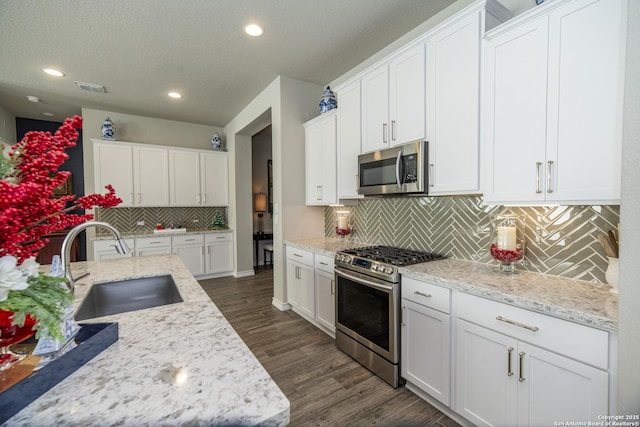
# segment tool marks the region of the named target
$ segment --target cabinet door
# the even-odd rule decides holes
[[[207,274],[213,274],[229,272],[233,271],[233,242],[227,241],[228,242],[212,243],[207,243],[207,249],[206,258],[207,262],[206,271]]]
[[[169,206],[169,174],[168,149],[137,146],[133,148],[133,166],[134,180],[135,206]]]
[[[133,171],[132,150],[130,146],[115,145],[110,143],[94,143],[95,191],[103,194],[105,185],[111,184],[116,191],[116,195],[124,201],[118,207],[128,207],[133,206],[134,200]]]
[[[477,193],[479,188],[479,120],[480,32],[481,12],[476,12],[435,35],[427,44],[427,138],[429,142],[429,154],[428,165],[430,194],[450,194]]]
[[[301,283],[300,268],[301,264],[291,260],[287,260],[287,301],[292,307],[296,308],[300,306],[301,292]]]
[[[388,72],[388,68],[386,64],[366,75],[362,80],[362,153],[374,151],[388,147],[388,133],[389,89]]]
[[[518,380],[517,373],[517,341],[503,335],[459,319],[456,322],[457,347],[455,392],[456,396],[455,411],[475,424],[481,426],[515,426],[517,418],[517,401],[516,397]]]
[[[200,179],[200,169],[199,153],[193,151],[169,150],[170,170],[170,198],[172,206],[198,206],[201,202]]]
[[[333,333],[335,333],[335,279],[333,274],[316,269],[315,279],[316,281],[316,321]]]
[[[228,154],[219,152],[204,152],[200,154],[200,179],[201,197],[200,201],[203,206],[229,206],[229,179]]]
[[[495,36],[486,44],[485,119],[485,157],[482,162],[486,172],[483,187],[485,202],[516,201],[544,201],[545,171],[547,62],[548,17],[542,17],[536,20]]]
[[[300,295],[300,301],[299,308],[302,314],[306,315],[311,319],[315,319],[315,297],[314,270],[312,266],[300,265],[299,273],[301,290]]]
[[[519,343],[518,354],[518,425],[528,425],[533,426],[552,425],[559,420],[590,420],[597,421],[599,415],[608,414],[608,373],[604,371],[524,343]]]
[[[426,91],[425,86],[425,47],[421,44],[400,55],[391,62],[389,68],[389,141],[392,146],[425,138],[426,107],[425,102]]]
[[[205,274],[204,249],[204,244],[195,244],[193,245],[178,245],[173,248],[173,252],[177,254],[190,271],[192,275],[197,276]]]
[[[547,165],[552,178],[546,196],[548,201],[581,200],[616,203],[620,197],[621,157],[622,79],[624,68],[624,50],[625,42],[621,0],[584,0],[572,2],[550,14],[549,31],[549,86],[547,145]]]
[[[336,116],[335,112],[320,118],[305,126],[305,167],[306,189],[306,205],[325,205],[337,203],[336,194]]]
[[[338,125],[337,138],[337,194],[338,198],[347,198],[360,197],[357,192],[358,184],[358,169],[357,158],[361,151],[361,101],[360,80],[340,89],[337,95],[339,103],[337,125]]]
[[[401,370],[402,377],[446,405],[450,406],[450,397],[451,375],[450,362],[451,358],[450,343],[451,332],[449,315],[421,306],[403,298],[402,303],[401,357],[402,355]]]

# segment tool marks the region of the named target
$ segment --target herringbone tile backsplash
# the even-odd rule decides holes
[[[325,212],[325,232],[327,237],[335,237],[336,211],[350,210],[355,231],[349,238],[363,242],[445,254],[454,258],[496,264],[489,254],[492,216],[507,210],[525,217],[526,230],[526,252],[524,262],[518,267],[531,271],[602,283],[606,283],[605,276],[608,260],[597,239],[597,235],[616,228],[619,221],[619,206],[556,206],[522,207],[484,206],[480,197],[468,196],[448,197],[421,197],[375,198],[359,200],[357,206],[347,207],[326,207]]]
[[[198,230],[211,229],[216,211],[221,210],[226,221],[227,216],[225,207],[177,207],[173,208],[165,207],[158,207],[156,208],[116,208],[106,209],[96,208],[95,217],[96,220],[108,222],[114,226],[123,233],[133,233],[148,232],[155,228],[156,224],[159,223],[166,227],[184,227],[188,229]],[[144,226],[136,226],[137,222],[141,220],[145,222]],[[96,229],[98,234],[107,233],[101,229]]]

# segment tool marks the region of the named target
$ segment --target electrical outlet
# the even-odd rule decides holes
[[[197,219],[193,219],[192,221],[193,223],[197,223],[200,221]]]
[[[143,226],[145,225],[145,221],[144,220],[141,220],[137,221],[136,225],[139,226]]]

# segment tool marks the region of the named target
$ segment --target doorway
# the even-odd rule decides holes
[[[257,271],[261,268],[273,268],[273,223],[272,219],[273,193],[272,150],[272,127],[269,125],[252,136],[252,179],[253,215],[254,267]]]

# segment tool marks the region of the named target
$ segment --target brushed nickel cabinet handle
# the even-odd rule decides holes
[[[435,167],[433,163],[430,163],[429,166],[429,185],[430,187],[434,187],[434,169]]]
[[[540,193],[542,192],[540,186],[540,171],[542,164],[542,162],[536,162],[536,193]]]
[[[507,374],[509,377],[513,375],[512,366],[512,353],[514,349],[513,347],[509,347],[508,350],[508,370]]]
[[[202,194],[202,204],[206,204],[206,194]]]
[[[404,315],[406,307],[404,305],[401,309],[401,326],[406,326],[406,324],[404,320]]]
[[[523,361],[525,354],[525,352],[520,352],[519,355],[519,382],[524,382],[525,380],[524,376],[523,375]]]
[[[395,133],[396,122],[397,121],[393,120],[391,122],[391,138],[394,142],[396,140]]]
[[[335,280],[331,280],[331,294],[335,294]]]
[[[553,193],[552,184],[552,173],[553,161],[550,160],[546,163],[548,163],[547,172],[547,193]]]
[[[422,296],[427,298],[431,298],[433,296],[430,294],[426,294],[419,291],[414,291],[414,294]]]
[[[499,315],[496,317],[496,321],[497,320],[517,326],[523,328],[530,330],[534,332],[538,331],[540,329],[536,326],[531,326],[520,323],[503,317]]]
[[[387,135],[386,137],[387,131],[387,123],[383,123],[383,143],[387,143]]]

